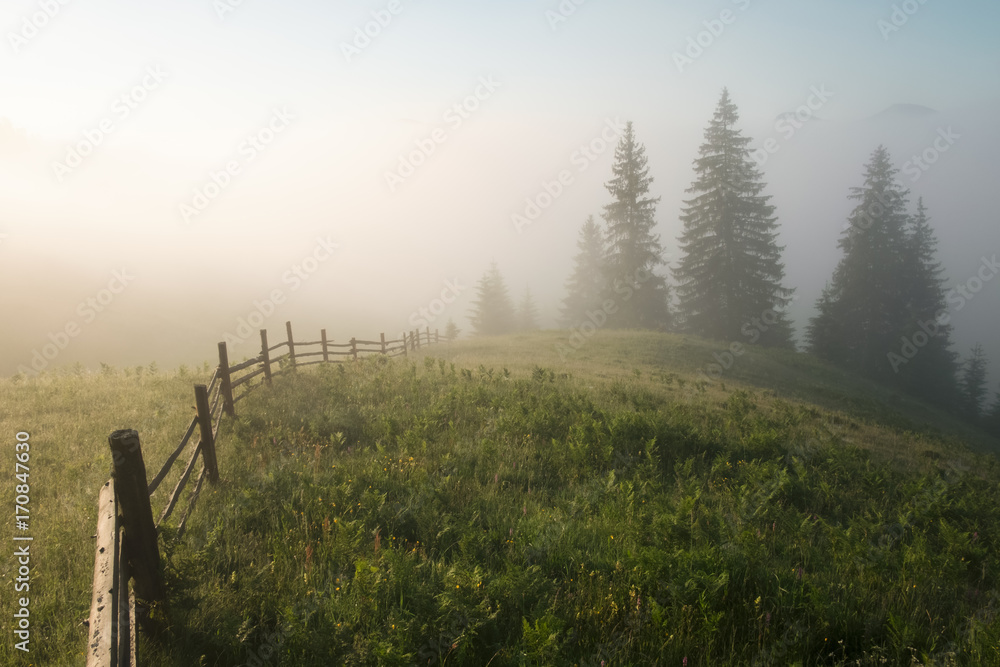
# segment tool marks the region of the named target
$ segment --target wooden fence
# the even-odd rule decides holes
[[[286,321],[286,339],[270,347],[266,330],[260,330],[261,346],[258,356],[230,366],[226,342],[218,343],[219,364],[208,385],[195,384],[195,414],[180,441],[153,479],[148,482],[138,433],[133,430],[117,430],[109,436],[114,471],[99,493],[92,599],[88,630],[87,667],[127,667],[136,665],[136,625],[150,631],[156,624],[149,620],[150,608],[166,602],[166,592],[161,573],[158,540],[161,527],[174,511],[200,457],[201,467],[175,532],[181,538],[206,476],[211,484],[219,480],[215,441],[223,416],[236,417],[235,405],[254,389],[270,382],[274,376],[300,366],[354,361],[372,355],[398,356],[440,341],[437,330],[403,332],[398,340],[386,340],[384,332],[378,341],[352,339],[346,343],[332,343],[323,329],[319,341],[294,342],[291,323]],[[187,463],[158,518],[154,523],[150,500],[197,432],[198,440],[187,457]]]

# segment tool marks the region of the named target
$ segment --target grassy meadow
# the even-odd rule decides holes
[[[403,358],[311,367],[277,378],[237,405],[238,419],[223,424],[218,447],[222,483],[205,489],[182,540],[168,525],[161,543],[170,598],[163,637],[141,642],[143,665],[799,665],[1000,665],[998,562],[1000,477],[995,441],[922,404],[795,354],[746,348],[715,381],[702,372],[726,346],[693,338],[633,332],[600,332],[563,359],[555,348],[565,335],[544,333],[441,344]],[[9,441],[19,429],[32,434],[32,653],[25,657],[8,642],[0,646],[3,664],[82,665],[90,596],[97,492],[111,469],[106,436],[117,427],[139,430],[150,477],[177,443],[193,413],[193,382],[206,382],[210,371],[159,373],[148,368],[1,380],[0,421]],[[169,478],[152,498],[155,515],[173,486]],[[13,593],[0,597],[0,612],[10,619]],[[4,578],[11,581],[17,568],[6,558]]]

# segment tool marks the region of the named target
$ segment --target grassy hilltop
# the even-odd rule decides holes
[[[223,483],[204,491],[182,540],[164,535],[170,627],[161,649],[144,642],[149,665],[428,665],[576,665],[1000,664],[998,573],[1000,477],[992,440],[920,404],[800,355],[747,348],[720,375],[706,370],[725,346],[693,338],[633,332],[600,332],[562,360],[556,348],[565,335],[547,332],[434,346],[408,358],[311,367],[277,379],[238,404],[239,419],[223,424],[218,447]],[[105,438],[116,427],[139,430],[150,475],[157,470],[190,419],[194,383],[208,376],[140,373],[133,370],[0,381],[3,431],[32,433],[33,615],[34,664],[81,664],[90,594],[96,497],[111,465]],[[0,662],[28,664],[7,642],[0,647]],[[159,489],[152,499],[156,515],[168,492]],[[0,613],[10,616],[11,595],[0,597]]]

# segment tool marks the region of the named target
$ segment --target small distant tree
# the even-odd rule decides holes
[[[491,262],[490,267],[477,284],[477,297],[473,304],[472,313],[470,319],[475,335],[499,335],[509,333],[514,330],[515,322],[514,309],[504,280],[495,262]]]
[[[517,331],[531,331],[539,329],[537,307],[531,294],[530,289],[526,287],[522,300],[519,302],[516,313]]]
[[[982,416],[983,402],[986,396],[986,376],[988,361],[981,344],[977,343],[972,349],[971,355],[966,361],[963,367],[960,383],[960,396],[961,406],[966,416],[975,421],[979,420]]]
[[[457,327],[457,326],[452,319],[449,318],[445,330],[445,336],[446,340],[451,341],[456,340],[462,331]]]
[[[599,308],[605,293],[606,285],[603,262],[605,252],[604,237],[599,226],[592,215],[587,218],[580,231],[577,244],[578,252],[574,260],[574,269],[566,284],[567,294],[564,300],[560,315],[560,324],[567,328],[578,325],[587,318],[587,313]]]

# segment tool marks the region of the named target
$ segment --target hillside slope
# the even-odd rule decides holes
[[[650,333],[599,332],[574,350],[562,332],[538,333],[437,345],[402,358],[309,368],[277,379],[238,404],[239,419],[223,423],[219,447],[223,484],[205,489],[183,540],[168,525],[162,542],[170,594],[169,629],[161,644],[143,641],[144,665],[338,664],[645,665],[782,664],[999,664],[997,549],[1000,466],[989,450],[996,443],[940,413],[800,355],[749,348],[728,360],[717,342]],[[190,419],[192,381],[203,381],[208,367],[183,376],[137,369],[0,381],[0,423],[6,432],[32,432],[33,568],[48,583],[32,593],[37,664],[83,664],[97,491],[110,466],[105,435],[116,428],[138,428],[149,470],[157,469]],[[10,597],[0,599],[0,614],[12,611]],[[0,658],[14,661],[13,648],[3,645]],[[153,497],[154,515],[165,500]]]
[[[174,618],[189,661],[239,665],[267,655],[276,664],[679,665],[782,664],[1000,664],[996,541],[1000,470],[995,459],[966,451],[958,434],[919,429],[901,411],[880,424],[879,392],[793,355],[749,351],[716,383],[696,377],[711,343],[654,334],[600,333],[557,365],[554,333],[468,341],[426,349],[404,360],[380,360],[299,373],[248,399],[226,442],[238,455],[225,462],[229,484],[204,500],[219,511],[202,513],[172,557],[172,586],[191,607]],[[831,410],[800,400],[810,395],[843,409]],[[742,377],[773,389],[742,387]]]

